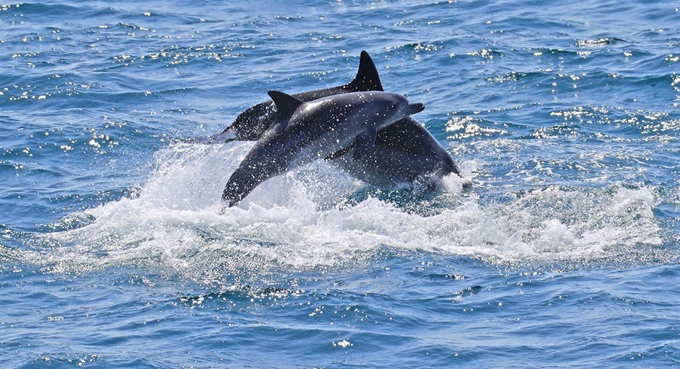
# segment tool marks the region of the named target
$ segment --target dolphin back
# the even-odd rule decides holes
[[[225,141],[216,143],[223,143],[236,140],[243,141],[256,141],[264,134],[277,119],[277,106],[270,100],[252,106],[241,113],[230,126],[225,129],[218,137],[226,137]],[[382,84],[376,67],[371,57],[365,50],[361,52],[359,67],[356,76],[350,83],[334,87],[293,94],[295,98],[307,102],[321,98],[334,95],[351,92],[374,91],[383,91]]]

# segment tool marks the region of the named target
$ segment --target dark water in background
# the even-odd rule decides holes
[[[2,367],[506,367],[674,366],[680,363],[679,218],[680,214],[680,2],[583,2],[556,6],[553,2],[319,2],[231,4],[175,1],[161,3],[120,2],[13,3],[0,6],[0,221],[0,359]],[[407,192],[373,189],[320,162],[265,183],[248,197],[251,203],[218,215],[218,200],[225,182],[250,147],[248,143],[208,146],[177,144],[176,139],[220,132],[246,107],[264,100],[269,89],[297,92],[346,83],[355,75],[361,49],[372,54],[387,90],[403,93],[427,106],[417,117],[453,155],[475,187],[463,193],[454,179],[445,179],[442,190],[421,200]]]

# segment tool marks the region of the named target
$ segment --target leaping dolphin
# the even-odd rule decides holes
[[[277,108],[277,115],[275,121],[263,134],[232,175],[225,187],[222,198],[230,207],[236,205],[258,185],[269,178],[279,175],[288,170],[315,160],[327,158],[340,151],[344,151],[343,156],[351,153],[353,160],[359,160],[370,155],[374,149],[377,141],[378,131],[423,110],[425,105],[418,103],[410,103],[403,95],[379,91],[355,92],[329,96],[307,102],[290,95],[276,91],[270,91],[269,94]]]
[[[413,183],[416,179],[441,178],[452,173],[460,176],[460,170],[450,155],[428,131],[413,118],[407,117],[379,131],[373,150],[359,159],[345,153],[350,149],[345,148],[326,157],[333,164],[337,165],[354,177],[377,187],[392,187],[404,183]],[[224,143],[236,140],[258,140],[277,120],[277,107],[273,101],[266,101],[248,108],[237,117],[234,122],[221,133],[206,137],[187,140],[188,142],[207,143]],[[358,71],[354,80],[347,84],[329,88],[305,92],[291,95],[302,101],[311,101],[322,98],[351,92],[372,91],[383,91],[382,84],[374,62],[366,51],[362,51]],[[467,188],[471,183],[463,183]]]

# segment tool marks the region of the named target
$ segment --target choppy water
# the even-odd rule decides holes
[[[0,366],[5,367],[536,367],[659,367],[680,365],[680,223],[680,2],[589,1],[558,5],[551,2],[309,1],[291,3],[151,2],[72,2],[14,3],[0,6],[0,251]],[[417,117],[452,154],[475,187],[463,192],[455,179],[445,178],[441,191],[417,199],[407,190],[389,191],[369,187],[321,162],[264,183],[240,206],[219,214],[219,197],[226,181],[252,144],[202,146],[177,143],[177,139],[221,132],[246,107],[265,100],[267,89],[298,92],[347,83],[355,75],[361,49],[371,53],[387,90],[403,93],[427,106]]]

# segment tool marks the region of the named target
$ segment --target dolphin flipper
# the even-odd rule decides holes
[[[367,154],[371,152],[375,146],[376,141],[377,137],[377,128],[374,126],[370,126],[366,131],[361,134],[357,136],[356,140],[355,149],[353,155],[353,159],[357,160]]]

